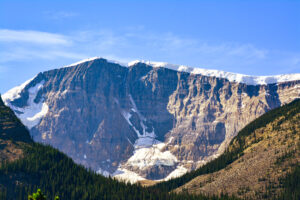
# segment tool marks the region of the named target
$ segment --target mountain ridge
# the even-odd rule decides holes
[[[116,199],[125,200],[130,199],[134,200],[141,199],[172,199],[176,200],[185,199],[196,199],[200,200],[211,198],[202,195],[174,194],[154,189],[144,188],[138,185],[133,185],[121,182],[111,178],[106,178],[91,171],[79,165],[75,164],[73,160],[57,150],[49,146],[33,142],[30,137],[28,130],[21,124],[19,119],[14,115],[13,111],[4,105],[0,97],[0,199],[13,200],[23,200],[28,199],[28,195],[36,191],[38,188],[46,195],[47,199],[54,199],[57,195],[61,199],[80,199],[84,200],[97,199]],[[215,196],[210,199],[220,199]],[[231,198],[225,197],[229,200]]]
[[[206,76],[211,76],[219,78],[223,78],[227,79],[232,82],[237,82],[244,83],[250,85],[263,85],[283,82],[287,82],[291,81],[300,80],[300,73],[295,73],[275,75],[265,75],[261,76],[249,75],[231,72],[221,71],[223,70],[208,69],[196,67],[193,67],[185,65],[173,64],[165,62],[160,62],[140,60],[134,60],[127,63],[114,60],[107,59],[103,57],[91,57],[74,63],[69,65],[63,66],[62,68],[75,66],[82,63],[92,61],[98,59],[104,59],[112,63],[118,64],[124,67],[130,67],[135,65],[141,63],[154,67],[161,67],[177,71],[190,73],[193,74],[198,74]]]
[[[297,186],[299,189],[299,179],[300,139],[300,125],[299,121],[300,115],[300,98],[288,104],[270,111],[250,123],[241,130],[236,137],[233,138],[225,152],[219,157],[196,170],[188,173],[180,177],[152,186],[154,188],[163,188],[168,191],[173,190],[177,192],[199,193],[206,194],[232,194],[240,198],[245,199],[297,199],[300,197],[299,190],[297,192]],[[286,180],[292,173],[294,177],[294,181],[288,183]],[[291,191],[283,188],[287,186],[290,187]]]
[[[10,109],[5,106],[2,100],[1,95],[0,98],[0,160],[4,162],[8,162],[16,160],[22,157],[23,157],[23,153],[22,146],[26,144],[27,143],[31,143],[33,142],[29,133],[29,132],[25,126],[21,123],[19,119],[15,118],[13,118],[14,114]]]
[[[14,92],[3,95],[6,102],[30,129],[31,134],[35,140],[53,145],[72,157],[75,161],[103,174],[113,174],[121,178],[135,177],[134,181],[148,179],[157,180],[172,178],[168,175],[178,176],[190,170],[198,167],[221,154],[230,141],[240,129],[249,122],[269,110],[291,101],[300,96],[300,80],[274,84],[262,85],[250,85],[234,82],[221,78],[205,76],[172,70],[162,67],[155,67],[142,63],[136,63],[128,68],[108,61],[104,59],[93,59],[68,67],[47,71],[39,74]],[[148,155],[147,159],[140,155]]]

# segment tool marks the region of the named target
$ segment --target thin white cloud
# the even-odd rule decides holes
[[[36,50],[32,49],[22,48],[18,48],[14,49],[11,51],[0,52],[0,63],[5,63],[13,61],[21,61],[36,60],[40,59],[45,60],[49,60],[62,59],[60,58],[67,59],[75,59],[73,60],[79,59],[83,59],[90,56],[84,54],[73,52],[65,51],[56,49],[48,49]]]
[[[70,11],[47,11],[43,13],[45,14],[47,18],[55,20],[69,19],[75,17],[79,15],[78,13]]]
[[[135,29],[131,28],[124,31],[100,30],[77,31],[66,35],[35,31],[0,30],[0,49],[5,49],[5,51],[0,51],[0,63],[8,63],[12,61],[45,60],[56,60],[61,62],[62,58],[67,63],[90,57],[100,56],[123,61],[127,61],[135,59],[139,59],[170,62],[176,64],[184,64],[196,67],[222,69],[228,71],[251,74],[258,71],[265,70],[261,73],[266,73],[267,67],[277,68],[278,74],[280,66],[293,72],[300,68],[299,53],[283,52],[275,52],[267,49],[259,48],[252,44],[225,43],[213,43],[190,38],[181,37],[173,33],[154,33],[141,28]],[[255,75],[268,75],[266,74],[252,74]],[[18,45],[13,44],[18,41]],[[267,73],[273,73],[273,69],[272,71]]]
[[[186,38],[180,37],[172,33],[147,33],[136,31],[135,32],[127,33],[122,36],[128,40],[134,40],[138,39],[142,42],[145,48],[151,48],[157,51],[161,51],[166,54],[173,53],[175,54],[181,51],[186,52],[186,51],[200,54],[211,57],[211,56],[228,57],[239,57],[247,59],[262,59],[266,57],[268,53],[268,50],[258,48],[251,44],[222,43],[218,44],[209,43],[191,38]]]
[[[37,44],[42,45],[40,44],[51,45],[69,45],[71,42],[66,36],[59,34],[50,33],[46,32],[35,31],[27,30],[16,30],[0,29],[0,42],[15,42],[30,43]]]

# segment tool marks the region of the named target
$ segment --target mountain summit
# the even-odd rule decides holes
[[[69,155],[76,162],[91,168],[104,175],[111,175],[134,182],[146,179],[158,180],[167,179],[178,176],[200,166],[221,154],[234,136],[247,124],[267,111],[280,106],[300,97],[300,74],[286,75],[267,77],[255,77],[212,70],[204,70],[162,63],[144,62],[134,62],[124,65],[101,58],[93,58],[61,68],[40,73],[35,77],[18,87],[12,89],[2,96],[6,105],[10,106],[21,120],[28,128],[34,140],[50,144]]]

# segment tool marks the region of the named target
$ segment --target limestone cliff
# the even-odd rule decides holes
[[[29,129],[35,141],[48,143],[64,152],[77,162],[93,169],[105,175],[112,174],[117,177],[134,181],[146,179],[158,180],[179,175],[197,167],[221,153],[238,131],[251,121],[269,110],[282,105],[300,97],[300,80],[289,80],[270,84],[258,85],[250,85],[245,83],[230,81],[224,78],[174,70],[163,67],[154,66],[148,63],[136,62],[127,67],[100,58],[91,60],[74,65],[41,73],[31,80],[3,95],[5,103],[11,107]]]

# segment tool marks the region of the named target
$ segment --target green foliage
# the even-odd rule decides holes
[[[38,189],[36,193],[32,193],[34,194],[28,196],[28,200],[45,200],[47,199],[45,195],[42,193],[40,189]],[[59,200],[59,196],[55,196],[54,200]]]
[[[154,188],[146,188],[139,185],[120,182],[114,179],[101,176],[92,171],[86,169],[82,166],[76,164],[64,154],[53,148],[47,145],[38,144],[33,142],[29,136],[29,132],[24,127],[9,108],[5,106],[0,97],[0,139],[14,141],[22,137],[22,148],[24,153],[24,157],[13,162],[8,163],[6,162],[0,163],[0,199],[24,200],[28,198],[28,194],[32,194],[29,199],[59,199],[57,195],[59,194],[60,198],[66,200],[70,199],[91,200],[95,199],[132,200],[143,200],[147,199],[152,200],[166,199],[175,200],[183,200],[187,199],[194,200],[211,199],[216,200],[220,198],[216,197],[207,197],[202,195],[176,194]],[[11,131],[10,134],[2,134],[5,126],[5,131]],[[225,196],[221,199],[231,199],[229,196]],[[46,194],[41,194],[42,190]]]
[[[259,118],[255,120],[239,132],[239,133],[229,145],[235,147],[230,150],[226,150],[221,156],[206,165],[179,178],[173,179],[169,181],[160,183],[152,187],[146,188],[139,185],[135,185],[119,182],[111,178],[106,178],[92,171],[86,170],[83,166],[77,165],[69,158],[66,155],[51,147],[32,142],[26,138],[28,145],[24,145],[24,158],[18,160],[10,163],[4,163],[0,164],[0,199],[15,199],[20,200],[27,199],[28,195],[33,193],[33,191],[44,191],[46,196],[50,199],[54,199],[59,193],[60,199],[78,199],[82,200],[93,199],[105,199],[124,200],[130,199],[134,200],[155,199],[168,199],[172,200],[199,199],[214,199],[212,200],[222,199],[227,200],[235,198],[224,195],[221,197],[197,195],[190,195],[186,193],[178,194],[170,193],[170,191],[186,183],[197,176],[217,171],[224,168],[242,155],[245,148],[245,138],[255,130],[264,126],[282,116],[284,120],[290,119],[294,115],[300,112],[300,99],[292,103],[271,111]],[[284,179],[284,188],[281,199],[299,199],[299,181],[300,171],[299,167]],[[28,131],[20,125],[21,128],[15,133],[22,135],[28,134]],[[13,117],[9,111],[4,111],[8,114]],[[0,113],[2,111],[0,101]],[[15,122],[19,123],[17,119]]]
[[[21,122],[15,115],[13,111],[9,108],[5,106],[0,95],[0,139],[5,140],[11,140],[15,142],[22,142],[31,143],[33,142],[29,133],[29,132],[26,128]]]
[[[282,187],[283,185],[283,190],[279,198],[277,199],[290,200],[299,200],[300,198],[300,165],[298,165],[298,166],[294,168],[292,172],[286,175],[286,176],[283,180]]]
[[[2,195],[8,199],[26,199],[28,194],[30,194],[40,188],[44,192],[48,199],[54,199],[56,195],[59,195],[61,199],[79,199],[83,200],[92,199],[117,199],[115,200],[128,199],[140,200],[147,199],[172,199],[176,200],[187,199],[207,199],[209,198],[201,195],[177,194],[170,193],[167,191],[161,191],[160,189],[146,188],[139,185],[120,182],[111,178],[106,178],[91,171],[86,170],[84,167],[76,164],[68,157],[54,148],[36,143],[29,146],[24,147],[25,154],[24,158],[10,163],[3,163],[0,168],[0,196]],[[220,199],[216,197],[211,197],[209,199]],[[224,196],[225,200],[231,198]],[[22,184],[15,184],[16,182]],[[18,198],[12,198],[16,196]]]
[[[38,189],[36,193],[32,193],[34,194],[28,196],[28,200],[46,200],[46,196],[42,193],[40,189]]]

